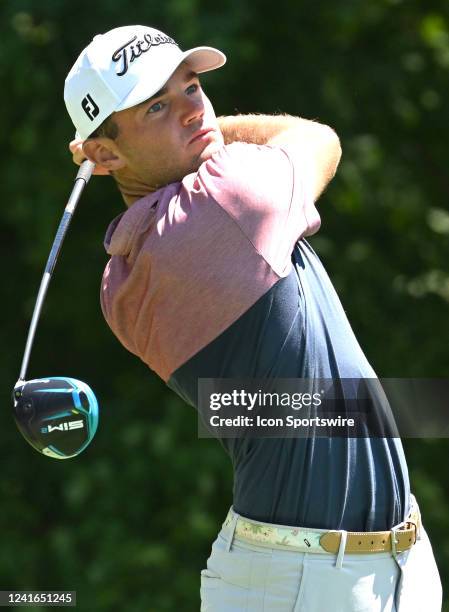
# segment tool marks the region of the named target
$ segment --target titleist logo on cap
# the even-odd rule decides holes
[[[143,39],[137,40],[137,35],[136,35],[123,45],[116,50],[112,55],[112,60],[117,63],[122,62],[119,66],[120,70],[116,72],[117,76],[123,76],[128,70],[129,64],[146,52],[150,50],[152,46],[157,46],[163,44],[173,44],[178,46],[176,42],[169,36],[162,34],[153,35],[146,33],[143,37]]]

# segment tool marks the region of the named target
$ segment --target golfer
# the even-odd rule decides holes
[[[79,56],[65,80],[65,104],[80,137],[70,145],[76,162],[86,157],[97,164],[97,172],[112,175],[128,208],[108,228],[104,245],[110,257],[101,284],[101,304],[106,321],[122,344],[140,358],[190,405],[198,406],[197,378],[282,378],[373,379],[377,378],[359,346],[331,282],[307,238],[321,226],[315,203],[336,172],[341,153],[339,139],[331,128],[319,123],[289,116],[233,116],[218,118],[200,83],[200,74],[221,67],[227,58],[218,50],[202,46],[183,53],[173,38],[145,26],[125,26],[95,37]],[[410,487],[407,466],[400,438],[326,437],[300,438],[241,438],[223,441],[234,466],[234,498],[201,577],[201,608],[204,612],[277,611],[336,612],[364,611],[435,612],[441,610],[441,585],[432,550]]]

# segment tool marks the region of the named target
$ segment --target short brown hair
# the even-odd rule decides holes
[[[101,123],[96,130],[90,134],[88,138],[96,138],[105,137],[114,140],[116,139],[119,133],[119,129],[118,126],[112,118],[111,114]]]

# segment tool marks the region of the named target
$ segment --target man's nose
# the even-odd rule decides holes
[[[186,97],[182,111],[181,116],[181,121],[184,126],[186,126],[197,121],[203,117],[205,111],[203,102],[199,99],[192,99],[192,97]]]

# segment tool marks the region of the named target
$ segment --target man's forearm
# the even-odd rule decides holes
[[[291,116],[286,114],[276,115],[249,114],[247,115],[223,116],[217,118],[226,144],[238,141],[261,145],[265,145],[273,138],[285,131],[297,128],[305,127],[305,125],[313,122],[297,117]]]
[[[226,145],[236,141],[241,141],[252,144],[288,147],[290,157],[293,163],[304,170],[310,178],[315,202],[328,183],[334,176],[341,157],[341,148],[339,139],[333,129],[326,125],[313,121],[287,115],[254,115],[223,116],[218,118]]]

